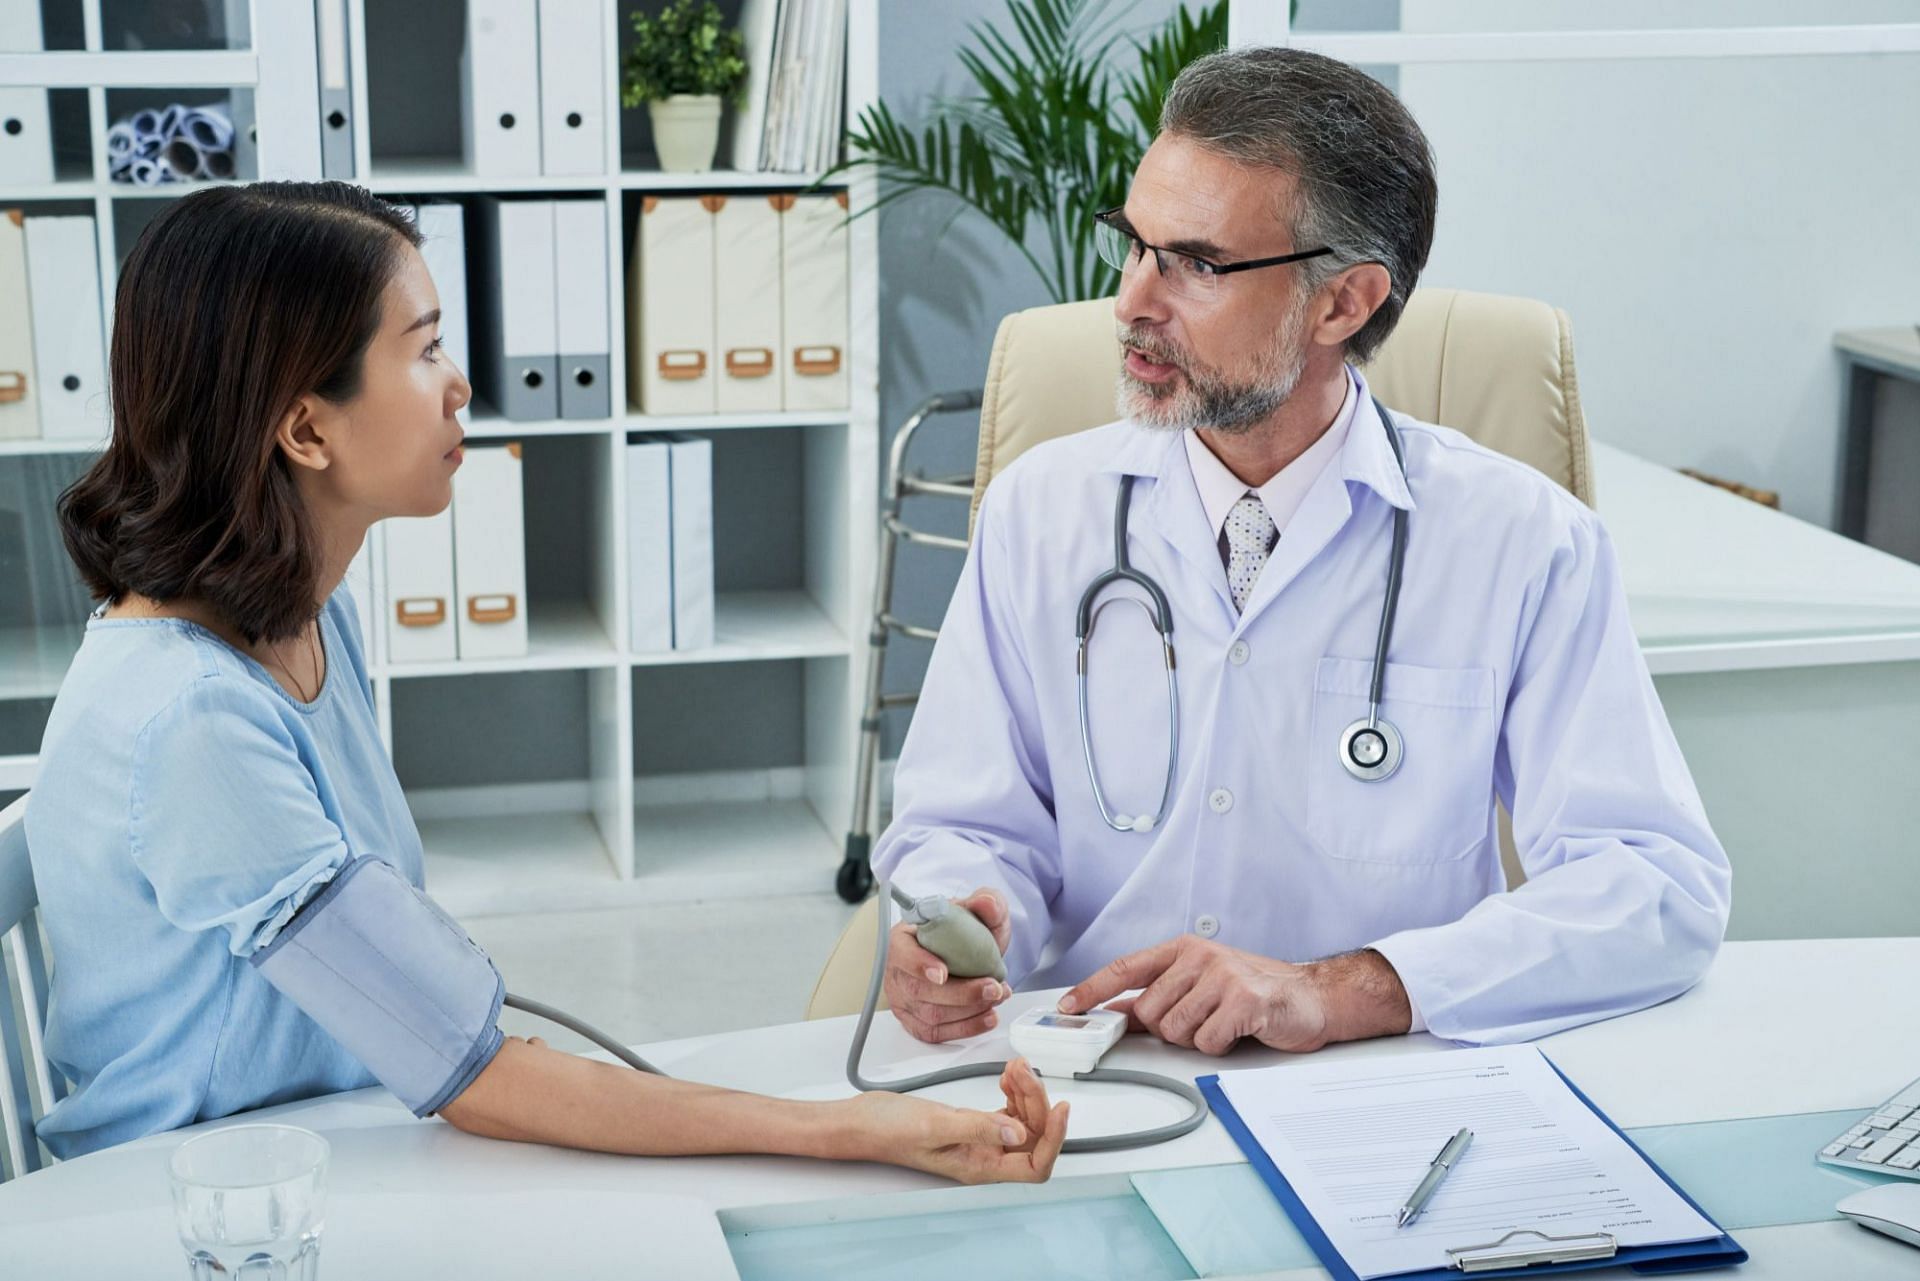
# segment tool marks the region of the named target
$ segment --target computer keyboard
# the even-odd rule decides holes
[[[1920,1079],[1908,1085],[1821,1150],[1817,1159],[1826,1164],[1920,1180]]]

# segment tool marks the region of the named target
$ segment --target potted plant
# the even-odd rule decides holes
[[[939,193],[984,216],[1038,275],[1056,303],[1112,294],[1119,276],[1099,258],[1093,239],[1093,213],[1124,202],[1131,175],[1154,135],[1162,101],[1173,80],[1188,61],[1226,46],[1227,0],[1212,0],[1191,13],[1183,2],[1161,25],[1136,36],[1121,36],[1113,0],[1007,0],[1013,36],[985,22],[971,27],[977,45],[957,54],[976,92],[930,103],[926,121],[917,130],[898,118],[884,99],[863,110],[847,136],[850,158],[840,168],[871,165],[886,187],[865,213],[918,193]]]
[[[722,98],[737,95],[748,71],[739,30],[729,27],[713,0],[671,0],[659,13],[635,12],[631,15],[632,38],[622,61],[622,105],[629,108],[647,103],[661,169],[674,172],[705,172],[711,168],[718,140]]]

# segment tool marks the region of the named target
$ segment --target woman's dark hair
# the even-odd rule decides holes
[[[110,357],[112,434],[105,452],[60,498],[58,512],[66,548],[95,598],[115,601],[133,592],[163,602],[186,598],[202,602],[251,642],[295,636],[315,614],[320,552],[288,462],[276,446],[277,426],[299,398],[312,392],[338,404],[358,395],[365,353],[380,324],[382,295],[406,244],[419,246],[420,234],[405,214],[359,187],[341,182],[269,182],[209,189],[180,198],[144,230],[126,259],[117,286]]]

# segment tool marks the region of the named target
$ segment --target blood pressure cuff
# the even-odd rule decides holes
[[[307,1013],[418,1116],[432,1115],[461,1093],[490,1061],[504,1040],[497,1025],[505,984],[489,958],[451,918],[386,862],[362,856],[348,863],[251,961],[265,979]]]

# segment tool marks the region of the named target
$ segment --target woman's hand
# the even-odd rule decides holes
[[[900,1094],[873,1091],[849,1101],[866,1150],[879,1160],[940,1175],[968,1184],[1046,1181],[1065,1139],[1069,1105],[1064,1101],[1050,1109],[1045,1089],[1023,1059],[1009,1062],[999,1081],[1008,1106],[996,1113],[977,1112]]]

